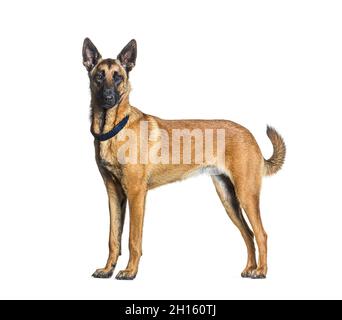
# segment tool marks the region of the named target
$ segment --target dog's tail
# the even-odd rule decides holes
[[[273,146],[273,152],[272,156],[268,160],[264,159],[264,175],[268,176],[274,174],[279,171],[284,163],[285,159],[286,151],[286,146],[284,140],[281,136],[273,127],[269,126],[267,126],[267,135],[271,141]]]

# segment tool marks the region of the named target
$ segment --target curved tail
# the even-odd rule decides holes
[[[286,146],[284,141],[280,134],[272,127],[271,126],[267,126],[267,135],[271,141],[273,146],[273,152],[272,156],[268,160],[264,159],[264,175],[268,176],[274,174],[280,170],[284,162],[286,153]]]

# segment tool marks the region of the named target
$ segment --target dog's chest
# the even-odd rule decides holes
[[[100,142],[97,149],[97,154],[99,165],[103,168],[109,171],[116,176],[119,177],[122,175],[120,163],[118,161],[116,155],[117,151],[115,146],[114,145],[107,142]]]

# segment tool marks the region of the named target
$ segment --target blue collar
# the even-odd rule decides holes
[[[105,141],[113,137],[119,133],[124,127],[127,123],[129,118],[128,114],[127,116],[123,118],[120,122],[109,131],[106,133],[100,134],[96,134],[91,128],[91,132],[95,139],[101,141]]]

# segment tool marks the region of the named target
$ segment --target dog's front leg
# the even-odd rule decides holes
[[[133,280],[138,272],[139,261],[142,254],[142,241],[143,225],[146,195],[147,191],[146,187],[139,186],[139,189],[137,188],[128,192],[128,199],[130,215],[130,226],[129,245],[130,255],[128,264],[125,270],[120,271],[117,275],[115,279],[122,280]]]
[[[123,228],[127,199],[120,185],[116,184],[113,179],[109,176],[102,174],[103,176],[108,195],[110,216],[110,224],[109,247],[109,256],[105,268],[97,269],[93,275],[93,277],[98,278],[110,278],[113,274],[118,258],[121,253],[121,239]]]

